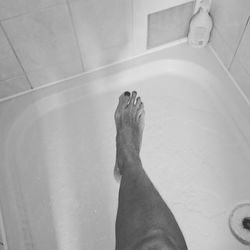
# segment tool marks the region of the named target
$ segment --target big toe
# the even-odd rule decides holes
[[[120,108],[124,108],[128,105],[130,98],[130,92],[127,91],[125,92],[121,95],[120,94],[119,101],[118,107]]]

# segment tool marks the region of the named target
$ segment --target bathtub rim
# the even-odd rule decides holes
[[[236,117],[236,122],[243,123],[247,126],[250,119],[249,103],[246,102],[234,84],[234,83],[221,67],[218,61],[211,52],[210,48],[206,48],[205,50],[196,50],[190,49],[187,55],[181,55],[181,53],[177,56],[173,54],[181,47],[176,46],[174,51],[169,53],[164,50],[160,50],[149,55],[146,55],[146,61],[145,59],[145,55],[138,58],[96,70],[93,72],[88,72],[84,74],[88,85],[88,76],[93,75],[94,80],[100,76],[100,72],[107,71],[111,74],[118,69],[119,69],[118,75],[124,69],[124,63],[127,65],[127,69],[133,68],[137,65],[143,64],[143,66],[149,62],[155,63],[156,59],[159,61],[159,53],[163,59],[166,56],[173,56],[177,61],[180,60],[186,59],[190,56],[194,55],[194,57],[189,61],[202,68],[207,69],[207,66],[212,63],[212,69],[209,68],[208,72],[212,75],[215,74],[216,81],[214,84],[218,92],[225,87],[225,83],[229,87],[228,91],[236,97],[237,107],[234,107],[234,103],[229,102],[231,111],[235,113],[239,110],[238,106],[244,108],[249,116],[244,118],[244,112]],[[0,114],[0,120],[5,118],[7,119],[5,124],[0,126],[5,128],[4,131],[0,130],[0,138],[4,139],[2,144],[0,146],[0,155],[3,155],[9,147],[8,141],[13,137],[12,131],[17,121],[23,119],[23,112],[30,108],[34,108],[34,106],[30,105],[30,101],[35,100],[35,102],[38,106],[40,101],[46,101],[46,98],[52,98],[54,95],[67,93],[69,91],[75,91],[83,86],[77,83],[72,86],[66,82],[59,84],[55,84],[52,86],[43,87],[38,91],[34,91],[29,95],[23,95],[5,102],[2,107],[0,107],[4,114]],[[231,96],[227,96],[224,92],[223,97],[225,102],[229,101]],[[202,63],[203,57],[208,57],[208,61]],[[187,46],[182,46],[180,51],[187,49]],[[9,172],[7,168],[3,171]],[[250,141],[250,135],[247,137]],[[17,130],[20,129],[17,125]],[[160,54],[164,51],[163,55]],[[15,113],[12,113],[13,109]],[[30,122],[26,120],[25,122]],[[215,84],[220,83],[222,84]]]
[[[190,47],[187,43],[187,39],[182,39],[150,50],[143,54],[108,65],[58,81],[29,90],[26,92],[0,100],[0,121],[2,120],[10,126],[30,104],[52,95],[66,91],[70,91],[76,88],[86,84],[90,81],[96,80],[100,77],[106,77],[150,63],[162,60],[177,60],[190,62],[204,69],[217,79],[220,84],[216,85],[214,90],[223,94],[222,96],[223,102],[228,104],[228,109],[234,113],[235,121],[239,128],[243,127],[243,131],[242,133],[246,140],[250,145],[250,131],[248,131],[248,124],[250,124],[250,101],[241,89],[230,73],[225,67],[218,57],[215,51],[209,46],[202,49],[195,49]],[[2,134],[6,134],[9,130],[8,126],[0,124],[0,139],[2,139]],[[235,99],[236,106],[230,102],[230,100]],[[70,83],[71,80],[75,80],[76,82]],[[78,83],[81,79],[84,83]],[[1,133],[3,129],[4,133]]]

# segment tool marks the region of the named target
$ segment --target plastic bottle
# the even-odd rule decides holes
[[[206,46],[209,40],[211,31],[213,26],[213,22],[211,17],[209,13],[211,2],[210,0],[204,0],[200,2],[200,7],[196,14],[192,17],[190,24],[188,36],[188,42],[192,47],[199,48]]]

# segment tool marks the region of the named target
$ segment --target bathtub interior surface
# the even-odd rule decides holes
[[[18,249],[58,249],[62,250],[75,249],[115,249],[115,219],[117,207],[119,185],[115,181],[112,173],[115,160],[115,134],[114,113],[121,91],[137,90],[145,105],[146,113],[146,121],[141,154],[143,166],[156,187],[173,212],[187,241],[188,249],[195,250],[201,249],[206,250],[216,249],[241,250],[249,248],[241,244],[231,235],[228,225],[228,217],[235,204],[249,199],[249,157],[246,153],[248,149],[242,137],[242,131],[234,124],[229,112],[209,87],[209,78],[202,70],[199,76],[185,73],[181,71],[161,74],[135,81],[131,80],[121,86],[115,82],[117,78],[108,77],[103,80],[109,82],[111,87],[102,91],[91,91],[75,99],[70,96],[85,90],[77,88],[70,94],[66,91],[54,95],[43,102],[48,104],[51,100],[62,104],[47,110],[39,103],[32,107],[32,112],[27,112],[25,117],[19,119],[19,124],[7,141],[12,147],[12,153],[6,153],[6,161],[8,165],[15,205],[10,211],[3,205],[5,215],[19,214],[16,226],[6,215],[6,232],[10,250],[15,249],[18,240],[24,245]],[[15,235],[18,239],[11,241]],[[188,70],[192,71],[192,64]],[[19,235],[24,235],[22,240]]]

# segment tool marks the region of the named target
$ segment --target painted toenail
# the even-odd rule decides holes
[[[126,96],[130,96],[130,92],[127,91],[123,94]]]
[[[138,93],[135,91],[133,91],[133,94],[136,95]]]

